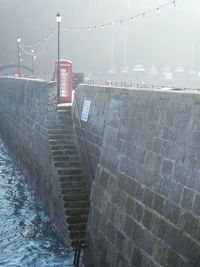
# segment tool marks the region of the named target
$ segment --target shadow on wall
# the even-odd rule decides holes
[[[164,90],[134,89],[121,89],[106,87],[84,85],[77,88],[76,93],[77,102],[81,113],[85,100],[91,101],[88,120],[79,124],[76,113],[76,107],[74,107],[74,121],[76,128],[77,137],[81,146],[87,146],[88,153],[93,170],[96,175],[90,183],[91,187],[91,205],[88,226],[88,239],[92,262],[94,267],[107,266],[126,266],[130,267],[147,266],[161,266],[165,267],[178,266],[198,266],[200,249],[198,232],[199,228],[200,212],[199,208],[200,202],[200,122],[199,118],[200,110],[200,96],[198,92],[188,92]]]

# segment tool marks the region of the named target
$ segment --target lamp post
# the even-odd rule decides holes
[[[34,61],[36,58],[35,54],[34,56],[34,51],[32,48],[31,53],[32,67],[31,65],[32,72],[32,76],[34,73]]]
[[[60,16],[59,11],[57,15],[56,14],[56,18],[58,29],[58,50],[57,65],[57,94],[58,100],[57,98],[58,105],[60,101],[60,31],[61,15]]]
[[[21,38],[19,37],[17,37],[18,51],[18,75],[21,76],[20,71],[20,48]]]

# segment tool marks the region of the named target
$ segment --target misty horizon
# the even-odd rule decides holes
[[[200,21],[198,14],[198,8],[200,4],[197,0],[193,0],[189,2],[185,0],[178,0],[176,6],[170,6],[148,15],[143,18],[139,18],[134,21],[120,24],[102,29],[88,31],[64,30],[61,31],[61,58],[67,59],[73,62],[73,68],[74,72],[99,73],[105,72],[113,66],[119,71],[126,65],[131,71],[137,64],[141,64],[147,69],[154,66],[161,72],[168,65],[173,72],[179,66],[183,67],[185,71],[193,68],[198,72],[200,69],[200,41],[197,32]],[[67,3],[63,0],[52,2],[45,0],[41,1],[37,0],[33,2],[25,0],[13,0],[6,1],[0,0],[1,7],[0,11],[3,23],[3,27],[0,28],[2,38],[1,47],[1,65],[17,64],[17,46],[16,39],[19,35],[22,41],[22,45],[32,44],[37,42],[49,32],[56,27],[56,15],[58,10],[62,16],[61,27],[78,27],[91,25],[100,25],[117,21],[136,15],[171,1],[152,0],[150,4],[148,0],[124,0],[116,1],[112,0],[102,1],[98,0],[94,1],[90,0],[86,2],[79,0],[73,1],[73,3]],[[43,42],[39,46],[25,49],[29,51],[33,49],[36,56],[35,67],[37,73],[52,74],[54,67],[54,63],[57,57],[57,33],[55,32],[47,41]],[[31,61],[30,57],[22,52],[23,64],[29,67]],[[126,38],[126,47],[123,43]]]

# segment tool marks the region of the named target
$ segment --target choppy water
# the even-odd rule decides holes
[[[73,257],[73,253],[64,247],[58,237],[50,221],[42,209],[41,204],[37,201],[31,188],[26,182],[24,177],[22,174],[13,162],[1,140],[0,141],[0,266],[19,267],[24,267],[28,266],[33,267],[72,267]]]

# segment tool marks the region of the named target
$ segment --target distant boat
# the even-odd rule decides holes
[[[167,80],[171,80],[173,77],[173,72],[172,74],[171,70],[169,66],[165,66],[162,72],[162,74],[163,74],[165,79]]]
[[[158,72],[156,67],[155,66],[151,66],[148,71],[148,72],[150,76],[154,76],[158,75]]]
[[[117,72],[115,67],[114,66],[114,37],[112,34],[111,52],[111,65],[110,69],[106,72],[109,74],[116,74]]]
[[[138,64],[131,70],[134,72],[145,72],[146,71],[142,64]]]
[[[173,77],[173,73],[171,71],[169,66],[165,66],[162,72],[162,74],[163,74],[165,79],[167,80],[171,80]]]
[[[84,84],[88,84],[90,81],[91,80],[90,77],[84,77]]]
[[[127,58],[126,51],[127,42],[126,37],[124,37],[124,41],[123,52],[123,66],[121,70],[121,73],[126,74],[129,72],[129,67],[127,66],[126,59]]]
[[[125,74],[129,73],[129,67],[126,67],[121,69],[121,73]]]
[[[109,74],[116,74],[117,72],[115,68],[116,67],[112,67],[106,72]]]
[[[91,74],[86,74],[84,77],[84,83],[86,83],[86,84],[90,82],[91,78]]]
[[[180,65],[178,65],[175,70],[175,73],[181,73],[179,74],[184,73],[184,70],[182,66]]]

